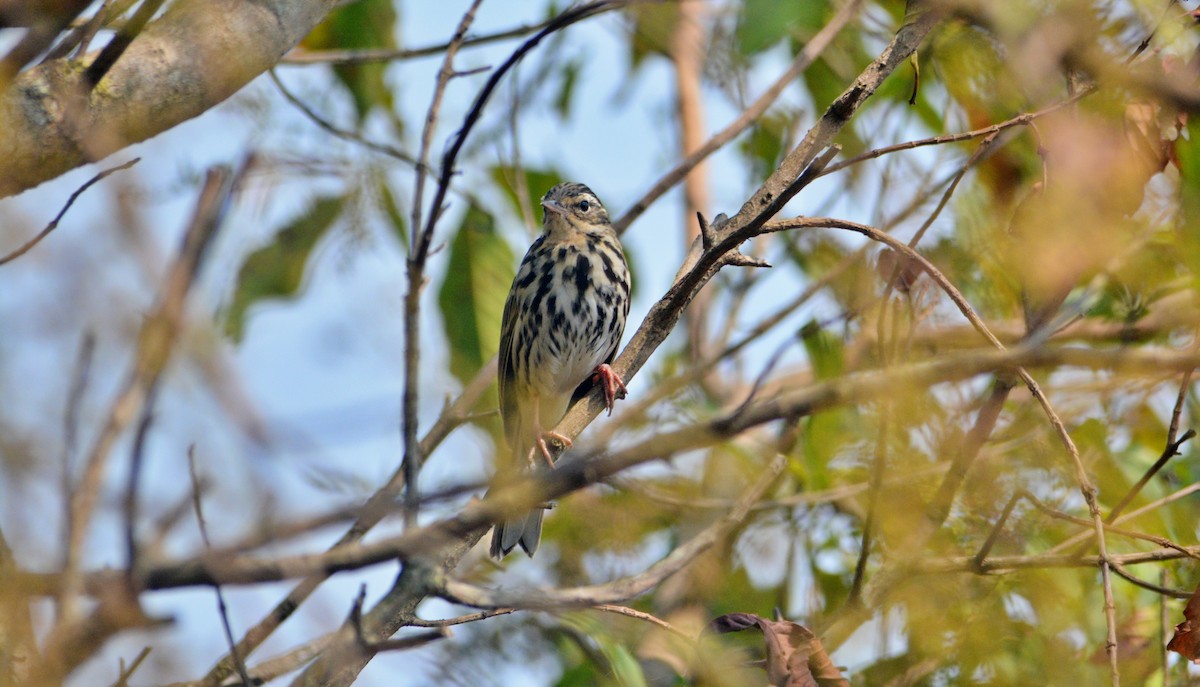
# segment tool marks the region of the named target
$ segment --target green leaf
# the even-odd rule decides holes
[[[232,303],[226,314],[225,333],[235,341],[240,341],[243,336],[246,310],[257,301],[269,298],[283,298],[293,296],[301,284],[308,256],[316,243],[341,215],[346,200],[345,196],[319,197],[308,208],[279,231],[271,243],[251,253],[243,262],[237,277],[237,284]]]
[[[748,56],[768,49],[785,37],[804,29],[809,29],[808,33],[821,27],[827,18],[830,9],[828,0],[745,0],[736,31],[737,43],[742,54]]]
[[[310,50],[351,49],[396,49],[395,33],[397,16],[392,0],[357,0],[335,10],[305,38],[302,44]],[[360,123],[375,106],[391,111],[393,102],[392,93],[384,78],[388,62],[371,62],[362,64],[338,64],[333,66],[334,73],[353,98]]]
[[[485,362],[498,352],[503,308],[514,274],[515,258],[511,249],[497,231],[494,218],[475,205],[470,205],[451,243],[447,272],[438,294],[446,338],[450,347],[450,366],[452,374],[464,382],[470,380]]]

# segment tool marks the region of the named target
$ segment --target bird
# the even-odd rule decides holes
[[[567,182],[554,186],[540,199],[544,214],[541,233],[530,246],[516,273],[503,310],[498,362],[498,381],[501,415],[511,458],[497,472],[512,476],[522,469],[554,468],[554,459],[546,439],[554,439],[565,449],[573,444],[569,438],[552,430],[570,406],[600,384],[610,416],[615,400],[626,397],[625,383],[610,365],[616,356],[630,307],[631,280],[624,253],[608,213],[594,192],[584,184]],[[528,513],[496,523],[489,550],[492,557],[500,560],[518,545],[532,558],[539,544],[544,510],[541,506]]]

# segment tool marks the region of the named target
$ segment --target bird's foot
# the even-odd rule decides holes
[[[620,376],[607,364],[602,364],[597,366],[593,372],[593,379],[601,383],[604,394],[605,406],[610,417],[614,407],[615,400],[625,398],[627,394],[626,386]]]
[[[535,447],[531,448],[528,458],[530,467],[534,467],[534,452],[540,452],[547,464],[552,470],[555,466],[554,457],[545,439],[549,438],[554,440],[561,444],[564,450],[573,446],[573,441],[568,437],[558,432],[552,431],[546,431],[538,434]]]

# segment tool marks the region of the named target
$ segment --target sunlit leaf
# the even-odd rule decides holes
[[[246,312],[252,305],[263,300],[291,297],[295,294],[302,281],[308,257],[313,247],[342,214],[347,199],[342,196],[317,198],[309,207],[277,233],[271,243],[253,252],[244,260],[238,274],[236,288],[231,305],[225,314],[225,333],[238,342],[243,337]]]

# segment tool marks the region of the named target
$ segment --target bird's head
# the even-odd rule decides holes
[[[544,229],[548,232],[567,230],[583,231],[596,226],[607,226],[611,224],[607,211],[593,192],[585,185],[578,183],[561,183],[550,189],[542,198],[541,204],[545,211],[543,223]]]

